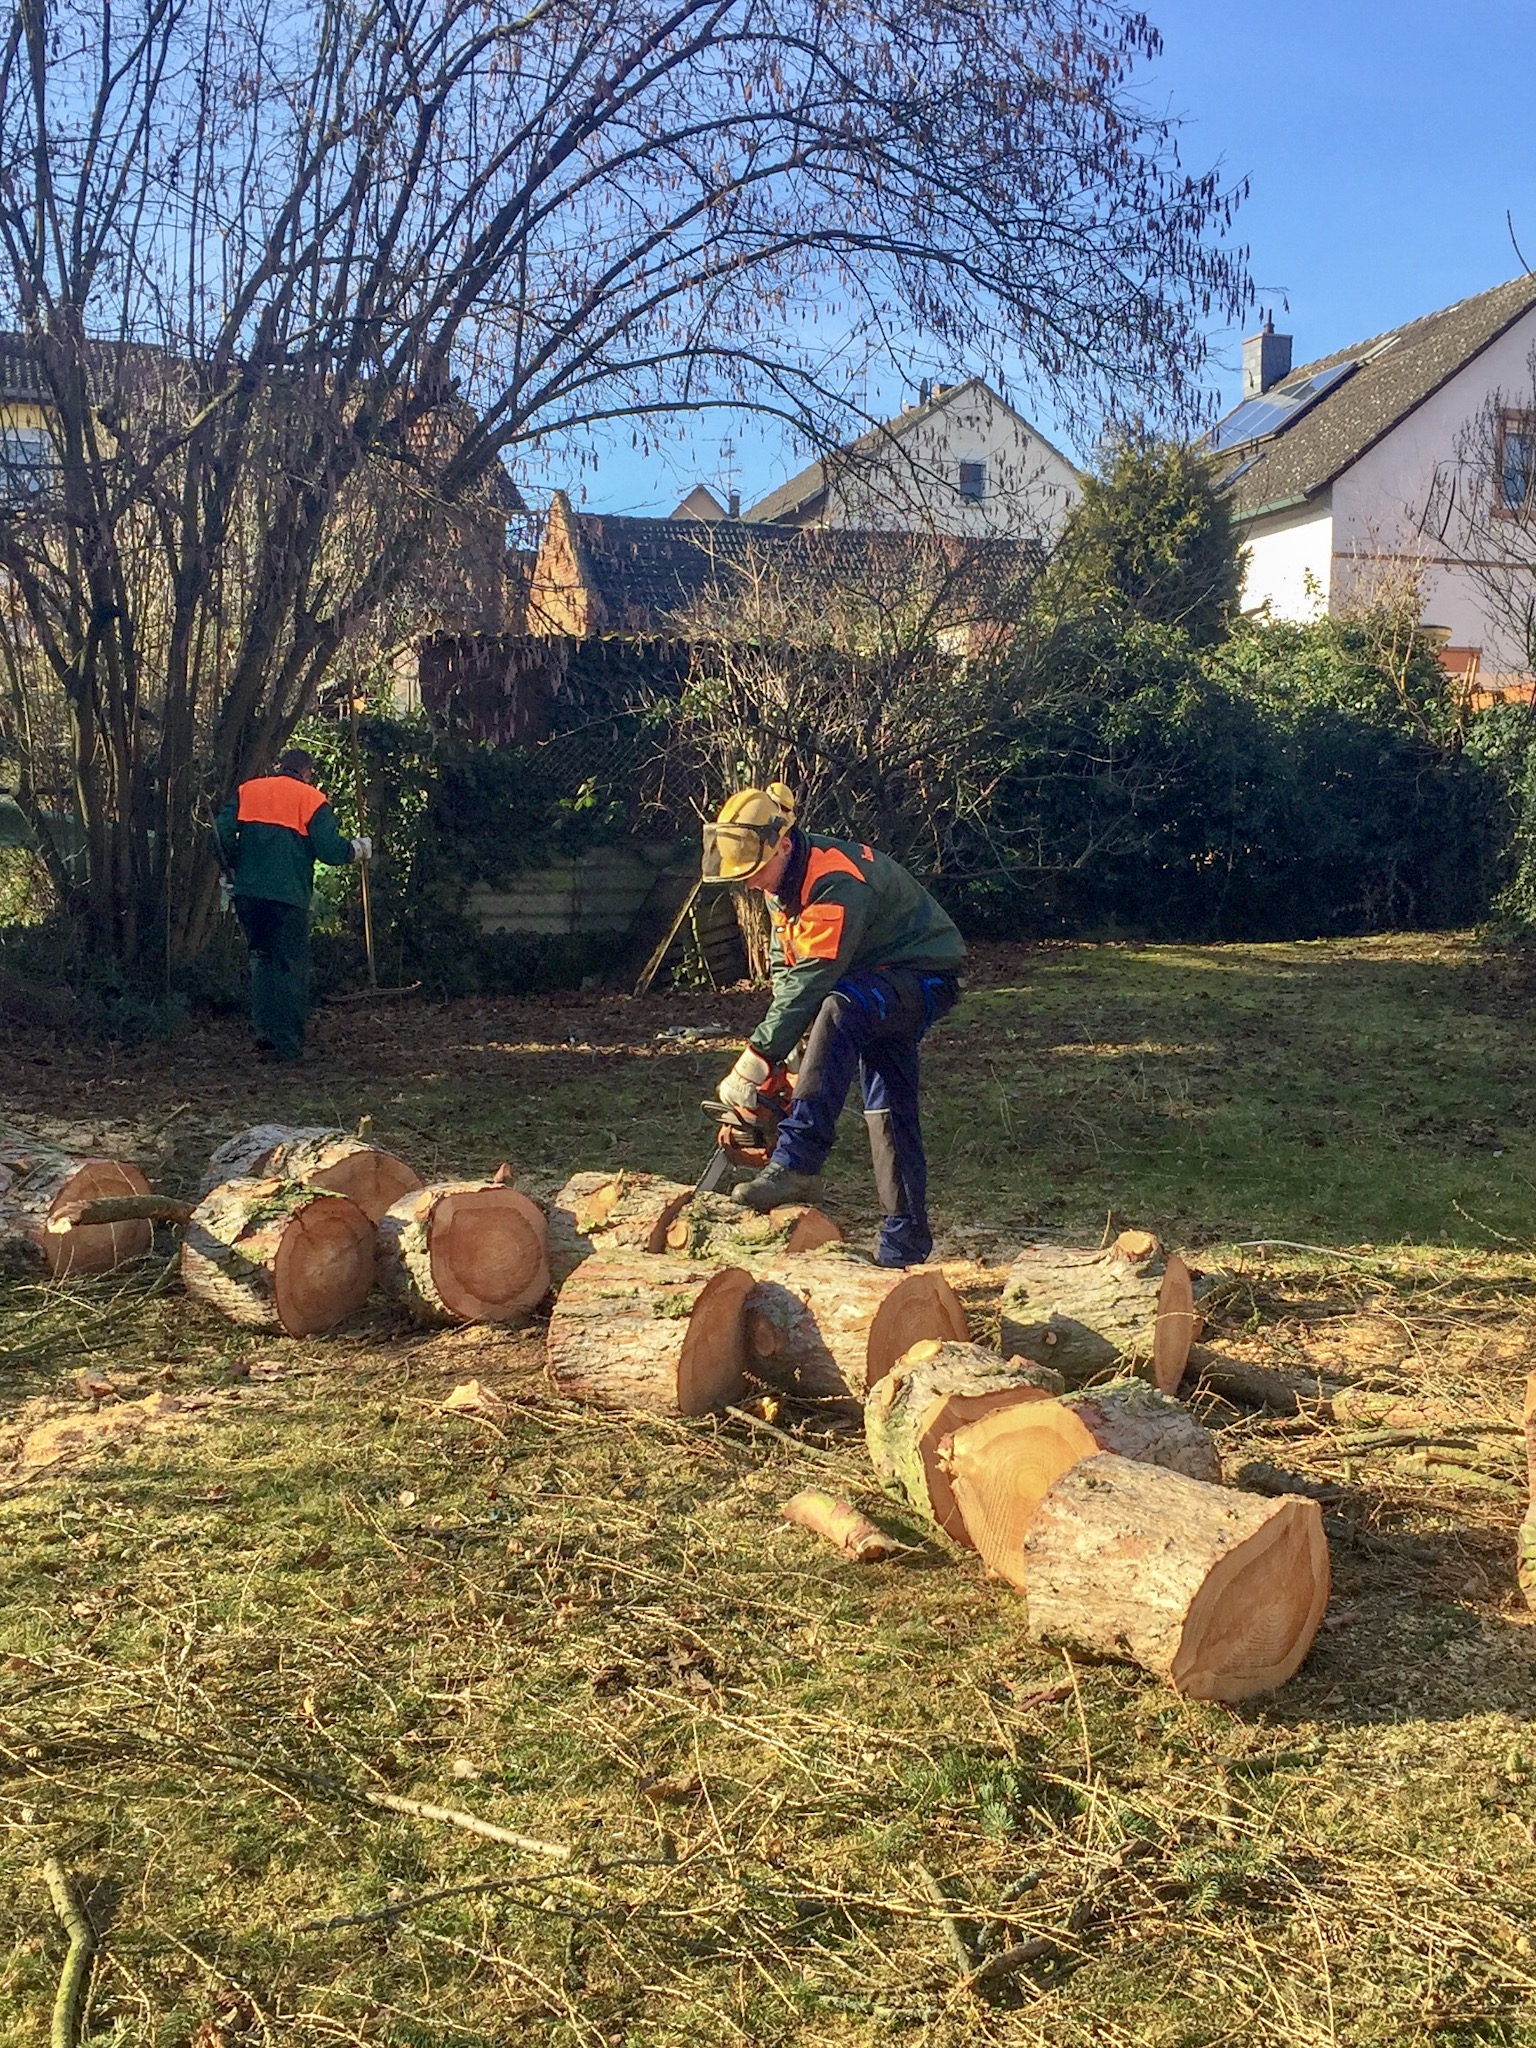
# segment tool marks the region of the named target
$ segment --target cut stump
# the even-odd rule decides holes
[[[862,1400],[912,1346],[926,1339],[967,1341],[969,1332],[962,1305],[938,1268],[888,1269],[826,1251],[753,1267],[756,1283],[748,1304],[748,1358],[750,1369],[766,1382],[809,1400]]]
[[[377,1225],[392,1205],[424,1184],[420,1176],[401,1159],[339,1129],[263,1124],[238,1133],[210,1156],[200,1191],[205,1196],[217,1186],[237,1178],[275,1178],[299,1182],[347,1196]]]
[[[937,1447],[938,1463],[950,1482],[955,1507],[968,1539],[992,1571],[1024,1590],[1028,1565],[1027,1538],[1042,1499],[1062,1475],[1081,1461],[1105,1453],[1178,1473],[1191,1480],[1215,1485],[1222,1474],[1212,1437],[1184,1408],[1139,1380],[1128,1379],[1063,1398],[1002,1407],[957,1430]]]
[[[1048,1368],[1005,1359],[978,1344],[928,1339],[913,1346],[872,1388],[865,1404],[865,1435],[873,1464],[884,1485],[901,1495],[948,1538],[973,1549],[940,1456],[941,1444],[955,1432],[1004,1408],[1047,1400],[1063,1391],[1060,1377]]]
[[[1174,1392],[1182,1379],[1192,1343],[1200,1331],[1194,1278],[1182,1257],[1166,1253],[1156,1237],[1145,1231],[1125,1231],[1104,1251],[1076,1251],[1048,1245],[1030,1246],[1019,1254],[1005,1281],[1001,1331],[1002,1350],[1057,1368],[1070,1386],[1107,1372],[1135,1371],[1166,1393]]]
[[[820,1209],[804,1204],[786,1205],[767,1212],[755,1212],[718,1195],[694,1195],[668,1224],[663,1250],[690,1258],[752,1264],[775,1257],[804,1254],[843,1240],[842,1228]]]
[[[9,1131],[0,1135],[0,1257],[24,1266],[45,1266],[53,1277],[62,1279],[106,1272],[150,1250],[153,1234],[151,1221],[142,1218],[78,1227],[72,1220],[92,1203],[105,1198],[150,1196],[150,1182],[134,1164],[114,1158],[82,1156]]]
[[[550,1289],[546,1218],[535,1201],[500,1180],[440,1183],[409,1194],[389,1208],[378,1229],[378,1270],[384,1290],[419,1322],[429,1325],[524,1322]]]
[[[188,1293],[242,1326],[300,1336],[323,1333],[362,1306],[373,1286],[375,1227],[360,1207],[348,1198],[301,1183],[272,1179],[239,1179],[215,1188],[193,1211],[182,1245],[181,1274]]]
[[[590,1258],[570,1275],[555,1301],[548,1332],[547,1360],[551,1378],[561,1394],[607,1408],[636,1409],[671,1415],[701,1415],[740,1400],[745,1390],[745,1305],[754,1282],[745,1269],[684,1267],[662,1263],[642,1254],[627,1259],[611,1256]]]
[[[1528,1606],[1536,1610],[1536,1374],[1531,1374],[1526,1381],[1523,1410],[1526,1445],[1529,1504],[1517,1534],[1517,1577]]]
[[[1289,1681],[1309,1651],[1329,1599],[1329,1552],[1317,1503],[1292,1496],[1268,1500],[1206,1484],[1154,1466],[1105,1453],[1085,1460],[1060,1477],[1041,1503],[1026,1540],[1030,1632],[1039,1643],[1135,1662],[1189,1697],[1236,1703]]]

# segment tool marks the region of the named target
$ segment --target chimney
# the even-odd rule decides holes
[[[930,400],[932,389],[930,380],[925,378],[921,382],[919,388],[919,397],[918,402],[920,406],[928,404]]]
[[[739,490],[731,490],[728,495],[727,518],[737,521],[740,517],[741,500]]]
[[[1245,400],[1261,396],[1289,375],[1292,364],[1292,336],[1275,333],[1271,315],[1266,310],[1262,329],[1256,334],[1244,339],[1242,360],[1243,374],[1242,395]]]

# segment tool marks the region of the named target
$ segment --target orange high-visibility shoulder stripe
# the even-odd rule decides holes
[[[816,884],[828,874],[847,874],[863,884],[868,879],[855,862],[838,848],[812,848],[808,857],[800,894],[803,902]]]
[[[793,941],[796,962],[809,959],[835,961],[841,947],[847,914],[843,905],[835,903],[820,903],[806,906],[794,922]]]
[[[291,776],[278,775],[255,778],[241,784],[238,790],[237,817],[239,823],[281,826],[305,835],[313,816],[327,801],[326,796],[316,788]]]

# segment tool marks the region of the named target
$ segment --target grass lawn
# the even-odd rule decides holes
[[[342,2043],[637,2048],[1266,2044],[1536,2044],[1536,1633],[1512,1586],[1513,1531],[1523,1505],[1517,1415],[1536,1295],[1536,1158],[1529,1036],[1536,967],[1449,936],[1266,947],[991,948],[926,1056],[939,1251],[985,1334],[1008,1253],[1024,1236],[1146,1224],[1243,1278],[1213,1345],[1245,1361],[1455,1404],[1473,1447],[1443,1464],[1308,1413],[1278,1417],[1189,1389],[1230,1471],[1267,1463],[1323,1492],[1336,1595],[1313,1657],[1285,1691],[1237,1710],[1185,1703],[1130,1666],[1078,1664],[1029,1644],[1023,1601],[920,1533],[875,1492],[860,1443],[812,1434],[796,1449],[725,1423],[606,1417],[558,1401],[542,1378],[539,1332],[413,1332],[376,1309],[325,1342],[241,1333],[181,1298],[166,1260],[60,1290],[0,1279],[0,2043],[41,2041],[65,1949],[39,1873],[52,1850],[77,1874],[105,1931],[85,2042],[206,2048]],[[697,1176],[710,1138],[698,1106],[732,1052],[658,1033],[754,1019],[762,997],[738,993],[331,1009],[301,1071],[248,1068],[234,1024],[211,1024],[160,1050],[97,1056],[43,1032],[13,1034],[0,1078],[0,1115],[62,1141],[123,1148],[179,1192],[217,1141],[253,1121],[357,1122],[434,1175],[512,1164],[536,1186],[611,1163]],[[776,1518],[792,1490],[830,1482],[919,1547],[895,1565],[855,1569]],[[826,1203],[870,1241],[868,1168],[851,1114]],[[570,1852],[561,1857],[368,1803],[370,1793],[433,1803]],[[1017,1942],[1043,1944],[1019,1974],[966,1984],[936,1884],[976,1962]],[[448,1389],[475,1375],[508,1402],[496,1424],[441,1411]],[[125,1402],[159,1393],[161,1413],[130,1430]],[[81,1375],[119,1389],[98,1413]]]

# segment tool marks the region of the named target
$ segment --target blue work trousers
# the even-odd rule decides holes
[[[885,1212],[877,1256],[879,1264],[896,1267],[923,1263],[933,1243],[926,1210],[927,1175],[919,1112],[919,1043],[928,1027],[954,1007],[960,988],[955,974],[898,968],[854,972],[842,979],[824,1000],[811,1029],[795,1086],[793,1105],[778,1134],[773,1162],[795,1172],[819,1174],[832,1147],[836,1126],[855,1073],[859,1073],[877,1190]]]

